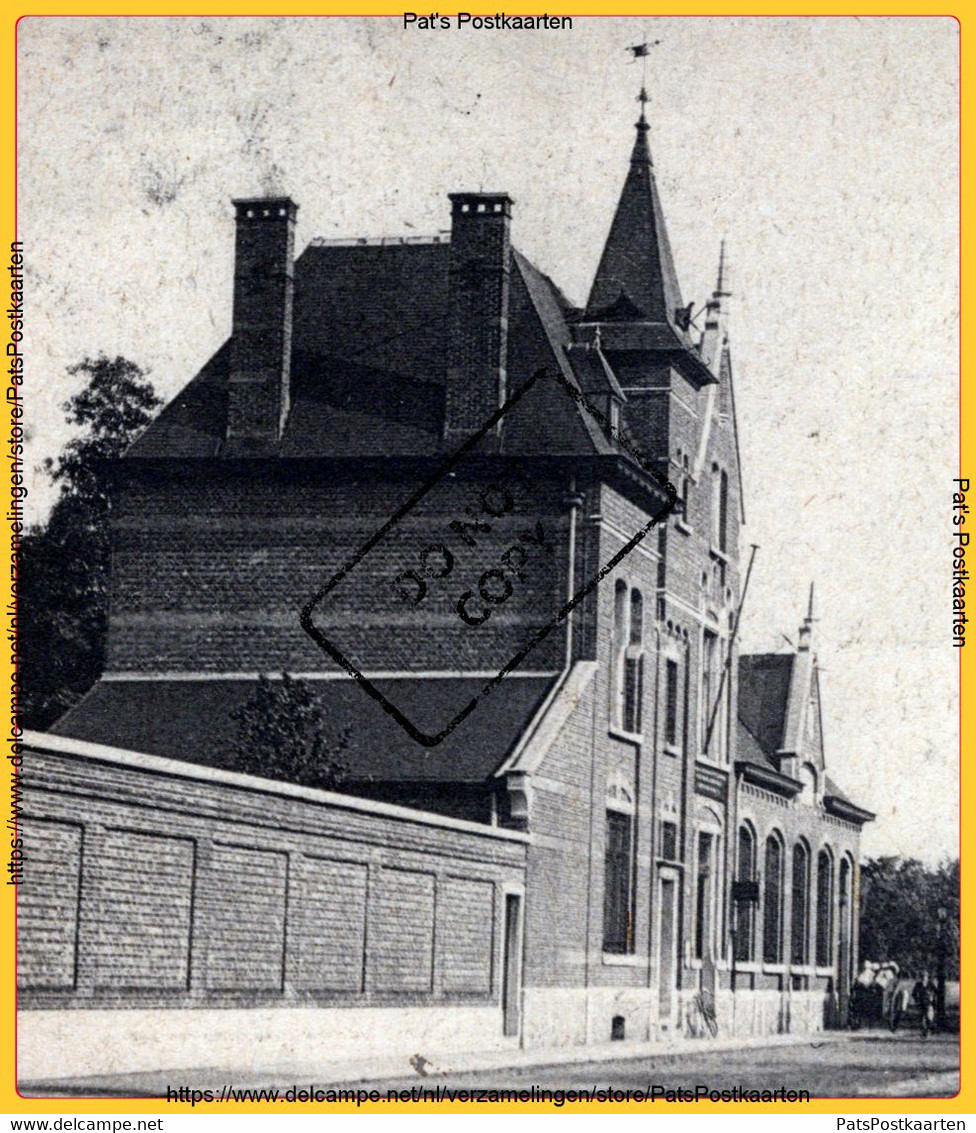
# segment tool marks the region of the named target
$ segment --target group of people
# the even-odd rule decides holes
[[[918,1016],[918,1023],[922,1037],[926,1037],[936,1028],[937,985],[926,969],[915,975],[909,972],[900,975],[899,965],[892,961],[880,963],[865,960],[852,988],[850,1016],[851,1026],[855,1029],[864,1023],[880,1024],[886,1021],[892,1031],[896,1031],[913,1006]]]

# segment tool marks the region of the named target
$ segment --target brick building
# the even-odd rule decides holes
[[[86,1036],[127,1026],[134,1063],[161,1065],[171,1044],[233,1033],[243,1010],[270,1051],[297,1025],[307,1048],[368,1053],[381,1008],[387,1030],[450,1049],[506,1044],[555,1045],[707,1032],[711,1004],[719,1030],[744,1034],[816,1029],[842,1018],[856,957],[858,831],[871,815],[848,800],[825,772],[811,606],[795,653],[739,657],[741,479],[723,267],[698,332],[678,286],[642,114],[620,198],[586,307],[578,308],[511,244],[512,200],[504,193],[452,193],[449,237],[314,242],[294,258],[295,203],[284,197],[237,201],[232,336],[138,440],[115,471],[111,623],[105,676],[48,736],[32,735],[25,773],[28,857],[40,864],[21,892],[22,1049],[36,1076],[53,1073],[40,1048],[83,1049],[85,1073],[102,1069]],[[263,673],[302,676],[330,722],[349,736],[341,795],[238,773],[233,719]],[[166,1016],[165,1039],[146,1039],[147,1020]]]

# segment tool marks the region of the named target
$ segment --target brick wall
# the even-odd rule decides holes
[[[149,756],[114,756],[110,750],[53,739],[27,751],[24,772],[25,881],[18,887],[20,1007],[176,1007],[493,1002],[500,996],[501,913],[504,887],[522,888],[525,836],[376,804],[205,769],[191,769]]]
[[[299,612],[408,498],[419,481],[394,471],[372,478],[325,470],[296,479],[270,465],[263,479],[253,468],[238,472],[209,465],[190,481],[178,476],[133,476],[115,495],[111,618],[107,668],[112,671],[323,671],[337,666],[300,626]],[[358,668],[376,671],[497,670],[521,648],[533,630],[565,600],[567,507],[557,479],[520,480],[503,472],[446,478],[376,544],[315,610],[314,623]],[[508,574],[512,594],[492,607],[485,623],[474,626],[461,620],[456,605],[467,591],[469,616],[479,619],[488,605],[479,594],[482,584],[497,599],[506,585],[496,574],[484,582],[484,572],[502,569]],[[535,650],[529,663],[532,669],[558,669],[565,648],[555,632]],[[506,552],[518,543],[526,554],[520,577],[506,567]],[[540,522],[549,548],[523,539],[524,534],[537,535]],[[452,559],[449,576],[439,577],[447,562],[443,552],[424,549],[445,546]],[[509,563],[522,563],[522,550]]]

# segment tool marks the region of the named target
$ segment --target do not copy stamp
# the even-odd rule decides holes
[[[588,397],[558,371],[540,369],[452,453],[412,484],[404,503],[374,531],[301,610],[301,625],[312,640],[423,747],[435,748],[508,677],[557,672],[565,662],[571,617],[612,570],[675,508],[677,491]],[[580,543],[579,514],[585,485],[592,482],[595,463],[604,479],[611,473],[642,492],[645,503],[631,513],[637,518],[607,562],[587,562]],[[531,403],[575,414],[602,443],[602,450],[585,459],[571,453],[519,446],[519,456],[505,453],[506,430]],[[480,678],[458,682],[459,694],[453,701],[439,697],[433,715],[416,704],[400,703],[388,680],[377,678],[373,644],[379,635],[396,638],[403,672]]]

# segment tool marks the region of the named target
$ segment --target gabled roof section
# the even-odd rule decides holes
[[[683,305],[647,140],[648,124],[642,119],[637,124],[637,135],[631,157],[630,166],[586,307],[586,320],[627,321],[641,320],[668,325],[673,333],[676,344],[692,349],[690,337],[676,323],[676,313]]]
[[[778,766],[775,757],[782,745],[794,659],[793,654],[760,654],[756,655],[741,655],[739,659],[739,689],[738,712],[740,719],[766,755],[773,758],[773,766]]]
[[[349,745],[342,757],[349,768],[351,782],[377,783],[401,781],[419,782],[486,783],[519,740],[557,678],[542,676],[506,678],[492,693],[481,710],[472,713],[434,749],[421,748],[379,704],[350,679],[308,680],[311,696],[327,717],[350,729]],[[254,693],[258,681],[246,679],[131,680],[101,680],[80,703],[59,720],[51,730],[55,734],[203,765],[235,770],[234,744],[237,728],[233,713]],[[377,679],[374,684],[390,699],[416,706],[420,726],[442,719],[446,707],[478,695],[486,685],[484,677],[446,677]]]
[[[573,339],[567,319],[574,311],[566,298],[551,280],[518,251],[513,249],[512,291],[509,324],[509,387],[513,390],[532,377],[540,366],[557,370],[572,389],[582,391],[580,380],[566,352]],[[507,451],[524,451],[532,444],[547,452],[566,453],[574,452],[603,455],[617,453],[617,447],[589,412],[548,382],[536,388],[505,420],[503,445]]]
[[[812,620],[812,609],[807,621],[808,634],[796,653],[741,655],[739,659],[739,705],[736,738],[736,765],[745,780],[788,797],[798,794],[803,784],[792,775],[800,774],[799,762],[812,762],[821,774],[825,766],[820,722],[819,675],[809,647],[809,624]],[[823,804],[827,811],[847,821],[860,824],[871,820],[876,816],[850,800],[828,776],[824,775]],[[789,732],[798,730],[805,716],[796,709],[800,700],[805,711],[814,713],[813,726],[805,736],[791,741]],[[795,750],[787,746],[792,742],[798,745]]]
[[[313,242],[296,261],[290,412],[274,455],[284,458],[340,458],[364,456],[431,456],[445,451],[443,432],[445,397],[450,244],[446,237],[435,243],[337,244]],[[542,365],[560,373],[571,388],[582,391],[593,375],[592,360],[567,355],[573,339],[569,321],[579,314],[551,279],[513,248],[508,370],[510,391],[517,389]],[[197,458],[252,455],[229,446],[225,438],[230,352],[228,340],[131,446],[126,456],[138,458]],[[505,419],[505,449],[512,453],[567,455],[613,455],[619,448],[592,415],[547,382]],[[612,371],[600,360],[600,382],[614,386]]]

